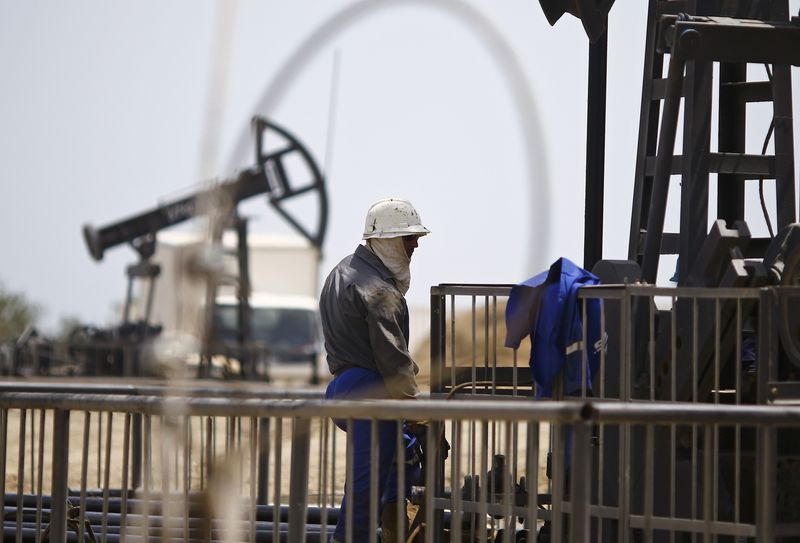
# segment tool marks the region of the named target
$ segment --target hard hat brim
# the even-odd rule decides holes
[[[421,225],[410,225],[410,226],[394,231],[384,231],[368,233],[364,233],[362,237],[363,240],[378,238],[392,238],[410,235],[424,236],[430,233],[430,230]]]

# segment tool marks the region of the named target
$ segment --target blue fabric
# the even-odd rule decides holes
[[[581,343],[583,338],[582,305],[577,299],[578,290],[583,286],[599,284],[598,278],[565,258],[559,258],[549,269],[513,287],[506,308],[506,320],[507,332],[505,346],[511,348],[518,348],[525,336],[529,337],[532,343],[530,365],[533,378],[538,387],[537,396],[552,397],[553,384],[560,371],[565,370],[564,381],[564,393],[571,394],[581,390],[583,348]],[[600,300],[586,300],[587,322],[587,342],[590,347],[587,352],[587,390],[591,390],[591,381],[599,366],[600,351],[603,347],[600,337]],[[572,353],[566,354],[569,346]]]
[[[352,445],[353,449],[353,473],[346,473],[348,478],[353,477],[353,543],[368,542],[370,490],[371,421],[359,419],[353,421]],[[350,400],[373,399],[389,399],[390,395],[386,389],[381,375],[378,371],[356,367],[352,367],[337,374],[326,389],[326,399]],[[393,503],[397,501],[397,469],[395,459],[396,422],[380,421],[378,425],[378,492],[380,496],[378,517],[385,503]],[[347,482],[334,535],[337,541],[345,541],[347,508],[351,505],[346,492]],[[415,467],[405,463],[406,469],[406,498],[410,493]],[[334,419],[335,424],[344,431],[348,431],[346,421]]]

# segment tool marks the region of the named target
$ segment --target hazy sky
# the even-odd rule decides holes
[[[253,113],[265,113],[297,135],[327,169],[331,213],[322,274],[358,244],[367,206],[383,196],[410,198],[433,234],[422,240],[413,260],[410,299],[413,305],[426,305],[430,285],[445,282],[511,283],[527,279],[560,255],[582,262],[587,42],[580,23],[567,15],[551,29],[535,0],[465,0],[452,7],[432,2],[388,0],[390,8],[372,12],[334,36],[313,55],[269,112],[253,110],[287,58],[321,25],[356,1],[317,0],[216,2],[189,0],[168,2],[46,1],[0,2],[0,184],[0,281],[9,289],[22,291],[46,310],[44,325],[52,327],[64,315],[103,325],[119,317],[110,309],[125,296],[125,266],[137,258],[128,246],[109,250],[101,263],[93,262],[82,241],[81,224],[103,225],[144,210],[212,176],[221,179],[234,174],[235,144],[248,130]],[[606,181],[605,257],[626,258],[640,100],[646,8],[644,0],[617,0],[610,17]],[[508,74],[490,51],[512,52],[531,90],[538,146],[525,137]],[[261,197],[241,206],[256,231],[289,231]],[[478,13],[485,29],[495,29],[504,40],[488,40],[456,15],[456,11]],[[750,151],[758,153],[769,119],[751,123]],[[338,50],[339,66],[333,130],[330,126],[333,65]],[[750,223],[754,233],[765,231],[759,214]],[[315,210],[301,205],[298,211],[311,221]],[[675,208],[667,219],[668,228],[678,220]],[[791,0],[792,11],[797,14],[800,0]],[[235,168],[250,167],[249,156]],[[800,87],[794,70],[795,98]]]

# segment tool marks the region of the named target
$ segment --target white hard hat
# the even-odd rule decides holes
[[[420,216],[409,201],[396,198],[385,198],[374,203],[367,212],[365,227],[362,239],[399,237],[409,235],[423,236],[431,232],[422,225]]]

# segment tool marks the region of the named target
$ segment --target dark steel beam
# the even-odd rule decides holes
[[[754,20],[733,19],[725,17],[689,17],[682,20],[672,16],[667,16],[662,19],[661,43],[662,51],[669,52],[673,50],[677,36],[687,36],[686,32],[693,33],[691,38],[678,48],[678,54],[685,60],[756,63],[792,65],[800,65],[800,25],[793,23],[766,22]]]
[[[584,269],[591,270],[595,263],[602,259],[603,247],[604,169],[606,108],[607,54],[607,30],[600,38],[589,46],[588,89],[587,121],[586,161],[585,213],[584,236]]]
[[[774,178],[776,170],[774,156],[756,154],[720,153],[709,153],[708,166],[710,172],[726,174],[735,174],[745,179]],[[670,174],[680,174],[683,170],[683,164],[684,156],[675,154],[672,158]],[[648,157],[646,161],[646,174],[651,175],[655,174],[656,162],[656,157]]]
[[[683,284],[692,269],[694,261],[706,236],[708,228],[709,165],[712,94],[712,62],[692,61],[687,63],[685,85],[688,90],[684,103],[685,109],[684,120],[682,176],[680,218],[679,284]]]
[[[660,248],[666,211],[672,157],[674,150],[684,76],[685,61],[678,55],[673,55],[670,59],[668,75],[668,87],[663,110],[663,117],[660,128],[655,175],[653,181],[652,192],[647,224],[647,231],[644,254],[642,262],[642,277],[647,283],[655,284],[660,256]]]
[[[771,88],[767,81],[766,92],[763,87],[746,87],[747,75],[747,65],[743,63],[721,63],[719,70],[719,95],[718,148],[720,152],[744,153],[746,138],[746,99],[742,93],[742,89],[758,88],[771,99]],[[719,173],[717,187],[717,216],[725,220],[728,228],[733,228],[734,221],[745,219],[744,188],[744,180],[743,176],[727,173]]]
[[[654,78],[661,75],[663,68],[663,56],[656,53],[657,34],[658,26],[655,22],[660,15],[663,5],[657,0],[650,0],[647,29],[640,113],[638,142],[634,181],[634,187],[629,238],[628,259],[640,262],[638,255],[640,254],[639,237],[648,220],[652,183],[652,173],[647,173],[647,158],[656,154],[657,135],[660,115],[660,102],[651,98],[654,88]]]

